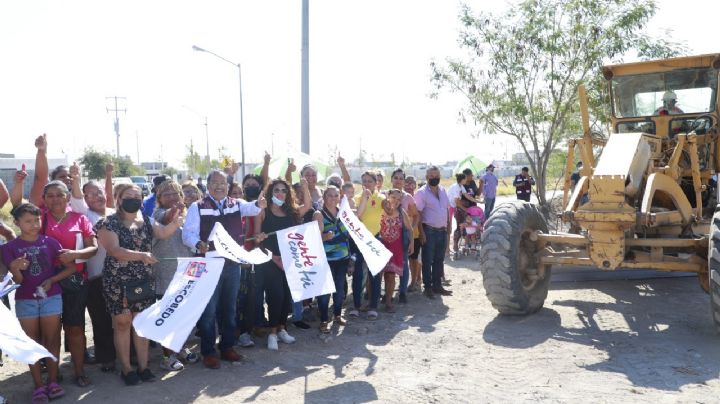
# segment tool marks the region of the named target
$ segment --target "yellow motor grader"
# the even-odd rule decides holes
[[[715,214],[717,201],[717,173],[720,169],[720,148],[718,140],[720,54],[706,55],[606,66],[602,70],[610,94],[612,134],[605,140],[591,136],[584,89],[580,89],[580,105],[584,132],[583,137],[569,140],[562,213],[558,219],[570,227],[572,232],[549,232],[546,220],[535,205],[519,201],[498,206],[486,222],[480,256],[480,265],[487,297],[501,314],[521,315],[533,313],[541,308],[547,295],[552,266],[586,266],[608,271],[622,268],[693,272],[697,274],[701,287],[710,293],[712,314],[716,325],[720,330],[720,209]],[[576,147],[583,165],[571,191],[571,174],[575,167]]]

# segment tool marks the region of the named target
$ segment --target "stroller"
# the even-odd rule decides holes
[[[472,206],[466,209],[467,216],[464,223],[460,224],[463,236],[460,240],[459,247],[459,253],[467,256],[472,253],[477,257],[481,248],[480,243],[485,218],[483,209],[478,206]]]

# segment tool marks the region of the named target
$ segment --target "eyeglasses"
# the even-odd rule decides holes
[[[275,188],[274,190],[273,188],[273,193],[281,193],[286,194],[288,193],[288,189],[284,188]]]

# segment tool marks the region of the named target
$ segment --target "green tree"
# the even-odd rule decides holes
[[[93,179],[101,179],[105,177],[105,167],[107,163],[113,162],[113,157],[110,153],[96,151],[93,147],[89,147],[84,150],[82,157],[78,160],[84,167],[85,172],[88,178]]]
[[[114,176],[119,177],[126,177],[140,175],[145,175],[145,171],[142,167],[135,165],[130,157],[126,155],[118,158],[116,157],[113,158],[114,170]]]
[[[190,145],[186,150],[186,154],[183,160],[183,162],[187,168],[188,172],[190,176],[194,176],[195,174],[199,174],[203,176],[207,175],[208,171],[207,165],[205,159]]]
[[[545,193],[548,164],[552,152],[562,138],[581,132],[577,96],[579,84],[594,80],[588,87],[592,110],[601,120],[605,109],[601,95],[600,68],[604,63],[618,62],[633,49],[642,59],[672,56],[678,53],[676,44],[651,38],[644,33],[644,27],[656,11],[655,1],[617,0],[611,2],[596,0],[525,0],[498,17],[488,13],[475,14],[467,5],[462,7],[460,18],[464,28],[460,35],[460,46],[469,52],[466,60],[449,59],[444,63],[432,63],[432,81],[438,91],[443,89],[462,94],[468,101],[462,114],[491,133],[504,133],[516,138],[524,151],[537,182],[536,193],[541,204],[546,204]]]

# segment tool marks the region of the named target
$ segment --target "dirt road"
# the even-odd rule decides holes
[[[220,370],[207,370],[197,363],[174,375],[159,370],[159,349],[153,350],[152,370],[164,380],[134,387],[125,387],[117,374],[102,374],[96,366],[89,366],[89,375],[95,385],[85,390],[64,382],[68,395],[61,402],[79,401],[92,403],[221,402],[345,403],[366,402],[464,402],[473,403],[496,402],[720,402],[720,339],[711,325],[708,296],[701,291],[695,278],[553,283],[544,309],[534,316],[519,318],[498,317],[486,299],[476,261],[468,258],[449,264],[448,274],[452,279],[455,296],[429,300],[417,293],[410,295],[410,303],[393,314],[382,313],[378,321],[357,320],[324,341],[315,330],[289,330],[299,341],[293,345],[281,345],[279,353],[266,351],[264,341],[256,337],[256,348],[241,350],[249,359],[241,365],[224,364]],[[27,367],[7,359],[0,371],[0,393],[14,403],[29,402],[31,383]],[[72,375],[67,361],[61,369],[67,381]]]

